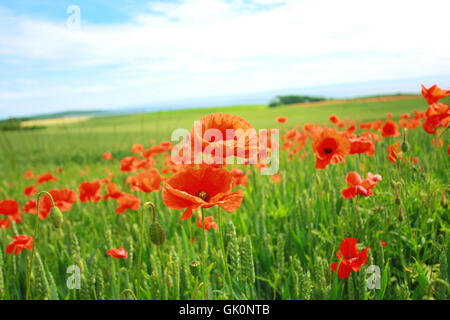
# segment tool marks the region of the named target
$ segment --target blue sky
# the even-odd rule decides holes
[[[125,107],[165,105],[169,102],[180,105],[192,99],[299,88],[363,82],[390,81],[397,79],[423,79],[425,84],[432,84],[433,75],[442,82],[441,86],[450,86],[450,44],[446,39],[450,3],[446,0],[415,1],[305,0],[184,0],[180,1],[44,0],[1,0],[0,5],[0,117],[19,116],[67,110],[112,110]],[[67,12],[69,5],[76,5],[80,11],[80,29],[66,24],[72,14]],[[395,90],[411,90],[410,86],[399,87]]]

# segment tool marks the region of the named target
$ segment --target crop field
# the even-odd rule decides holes
[[[0,299],[10,300],[25,299],[94,300],[111,299],[319,299],[368,300],[450,299],[450,217],[447,200],[450,192],[449,177],[449,98],[430,88],[423,96],[412,96],[334,101],[270,108],[265,105],[221,107],[90,118],[79,122],[54,124],[43,129],[0,132]],[[210,127],[252,127],[256,129],[280,129],[279,141],[271,143],[270,153],[279,148],[278,171],[272,175],[263,175],[264,164],[192,165],[175,164],[171,158],[172,150],[180,141],[171,141],[171,133],[180,127],[190,131],[197,120]]]

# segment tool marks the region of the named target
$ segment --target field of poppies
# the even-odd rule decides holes
[[[0,132],[0,299],[12,300],[29,299],[304,299],[448,299],[450,295],[450,217],[447,200],[450,191],[448,170],[450,150],[447,128],[450,121],[450,91],[435,86],[422,87],[422,96],[389,97],[364,101],[351,100],[320,105],[279,107],[249,106],[173,111],[125,116],[98,117],[83,122],[51,127],[35,132]],[[228,141],[195,136],[188,146],[198,140],[202,152],[212,151],[213,163],[191,164],[192,155],[171,139],[172,132],[179,128],[191,129],[197,119],[204,129],[228,130],[279,129],[279,139],[268,139],[253,146],[246,140],[242,149],[231,148],[234,157],[256,151],[257,163],[225,164],[219,150],[229,150]],[[265,175],[266,160],[277,151],[279,168],[275,174]],[[184,163],[174,162],[174,154],[183,156]]]

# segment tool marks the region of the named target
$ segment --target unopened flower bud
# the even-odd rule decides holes
[[[64,219],[63,215],[61,211],[58,207],[54,206],[51,208],[50,215],[51,221],[54,227],[56,228],[60,228],[62,225],[64,221]]]
[[[161,245],[165,242],[166,238],[166,234],[164,230],[161,226],[157,221],[151,223],[149,232],[150,238],[153,244],[157,245]]]
[[[407,152],[409,151],[409,143],[407,141],[403,141],[401,147],[402,152],[406,153]]]
[[[197,261],[192,261],[189,266],[190,268],[191,273],[194,277],[198,277],[199,275],[199,271],[201,263],[200,262],[200,261],[195,260]]]

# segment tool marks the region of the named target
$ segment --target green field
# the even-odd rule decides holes
[[[148,240],[149,211],[145,211],[144,242],[140,243],[140,211],[128,211],[120,215],[114,213],[116,205],[112,200],[74,204],[72,209],[64,213],[63,228],[55,230],[48,219],[40,222],[34,246],[40,257],[34,260],[31,296],[36,299],[347,299],[448,299],[450,295],[448,263],[450,259],[450,214],[443,199],[449,196],[449,158],[447,154],[448,132],[443,135],[444,148],[431,145],[432,136],[426,133],[421,126],[408,133],[410,149],[404,156],[418,158],[417,164],[406,162],[396,165],[386,160],[388,146],[402,138],[387,138],[377,143],[375,156],[348,156],[345,164],[331,165],[324,170],[316,170],[310,141],[304,149],[309,151],[306,158],[289,161],[286,153],[281,153],[280,166],[281,184],[273,182],[270,176],[262,176],[252,167],[241,208],[232,213],[220,212],[216,206],[207,210],[207,214],[214,216],[220,229],[207,231],[207,278],[196,278],[188,268],[192,261],[201,260],[202,229],[197,227],[194,220],[178,222],[183,210],[169,210],[161,200],[161,191],[148,194],[130,191],[125,181],[129,174],[119,171],[119,160],[131,154],[131,145],[139,142],[149,149],[152,138],[157,142],[170,140],[170,133],[177,128],[191,129],[194,121],[209,113],[220,112],[236,114],[247,120],[256,128],[281,128],[282,134],[295,125],[310,122],[330,125],[328,118],[331,114],[357,121],[384,120],[389,111],[397,121],[400,115],[414,110],[425,111],[428,105],[422,97],[381,102],[348,101],[336,104],[269,108],[263,105],[208,108],[92,118],[85,122],[33,131],[0,132],[0,150],[1,170],[0,199],[16,199],[22,207],[28,199],[21,191],[31,183],[23,177],[26,170],[32,170],[37,174],[52,171],[59,180],[41,185],[40,191],[56,188],[67,188],[77,191],[79,183],[106,177],[105,168],[110,169],[120,190],[135,194],[142,202],[151,201],[156,204],[158,219],[167,234],[167,241],[159,248]],[[26,250],[17,256],[5,254],[5,248],[16,234],[32,235],[36,216],[22,212],[22,222],[0,230],[0,299],[25,299],[27,264],[31,254]],[[369,246],[367,263],[347,279],[339,279],[329,266],[337,260],[336,253],[342,240],[348,237],[358,238],[362,248]],[[383,178],[375,187],[373,196],[349,200],[342,199],[341,190],[346,188],[345,175],[351,171],[381,174]],[[67,267],[71,265],[82,265],[82,281],[80,291],[67,289]],[[365,271],[371,264],[380,267],[380,289],[369,290],[366,284],[370,274]],[[129,259],[114,259],[105,254],[106,250],[122,246],[129,252]],[[138,290],[138,257],[142,248],[142,291]],[[103,153],[109,150],[115,158],[114,162],[102,160]],[[275,121],[276,116],[286,116],[289,122],[282,126]],[[156,168],[161,169],[163,158],[157,158]],[[60,165],[62,173],[54,173]],[[449,104],[448,98],[441,101]]]

